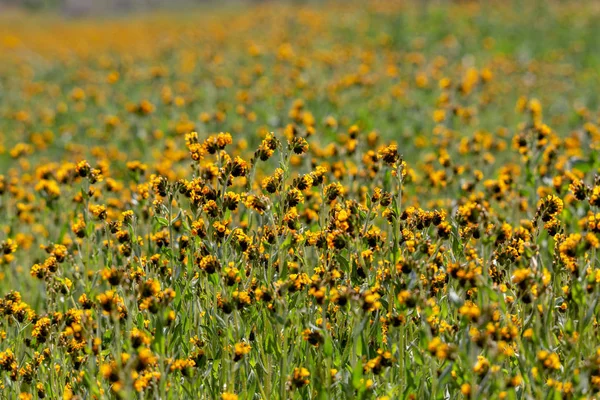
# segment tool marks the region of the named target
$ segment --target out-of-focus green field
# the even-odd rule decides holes
[[[600,347],[598,319],[600,294],[600,121],[598,88],[600,83],[600,5],[595,2],[401,2],[391,1],[203,6],[194,11],[67,19],[54,15],[11,13],[0,18],[0,393],[7,398],[122,399],[432,398],[549,399],[596,398],[600,390]]]

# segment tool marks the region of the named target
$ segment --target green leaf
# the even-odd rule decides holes
[[[156,217],[156,219],[159,225],[162,226],[166,227],[169,226],[169,223],[167,219],[162,217]]]
[[[266,354],[274,354],[276,351],[276,345],[274,340],[273,335],[268,335],[266,341],[265,350]]]
[[[574,327],[573,322],[571,318],[569,318],[566,323],[565,326],[565,331],[570,334],[572,334],[574,330]]]
[[[217,273],[213,273],[208,276],[209,280],[213,285],[213,286],[217,287],[219,283],[218,275]]]
[[[333,354],[333,345],[332,340],[328,337],[327,337],[324,344],[324,353],[326,357],[331,357]]]
[[[413,362],[419,365],[424,365],[424,360],[420,350],[416,345],[415,348],[413,352],[412,351],[413,358]]]
[[[340,254],[337,254],[336,258],[340,265],[340,266],[344,272],[348,273],[350,270],[350,266],[349,261]]]
[[[571,291],[572,289],[572,297],[576,304],[580,305],[585,305],[585,294],[581,286],[578,282],[577,282],[572,285]]]
[[[595,310],[598,303],[598,299],[595,299],[592,303],[592,304],[589,308],[585,316],[583,321],[583,325],[584,329],[590,326],[590,324],[591,320],[594,315],[594,310]]]
[[[357,361],[353,369],[352,376],[352,384],[355,389],[359,389],[361,386],[361,381],[363,374],[363,367],[361,362]]]
[[[171,225],[172,224],[180,220],[182,216],[182,213],[180,209],[178,213],[171,221]]]
[[[587,173],[593,170],[594,170],[594,164],[595,164],[593,160],[589,160],[577,159],[576,160],[572,160],[571,163],[572,169],[576,169],[584,173]]]
[[[358,357],[362,356],[363,352],[363,341],[359,338],[356,342],[355,347],[356,345],[356,354]]]
[[[155,336],[152,346],[153,349],[160,354],[164,354],[165,336],[164,338],[163,329],[163,323],[162,318],[159,318],[157,324]]]
[[[140,330],[144,329],[144,320],[143,313],[142,315],[141,313],[137,315],[137,326]]]

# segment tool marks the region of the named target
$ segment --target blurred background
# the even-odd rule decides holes
[[[25,9],[34,11],[53,10],[58,10],[67,15],[74,16],[96,15],[116,12],[131,11],[145,11],[160,8],[178,8],[210,3],[256,3],[269,1],[271,0],[0,0],[0,12],[5,12],[10,9]],[[302,3],[307,2],[307,0],[292,0],[289,2]]]

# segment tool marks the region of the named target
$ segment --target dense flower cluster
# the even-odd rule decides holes
[[[431,10],[397,1],[371,1],[358,4],[294,7],[273,4],[250,7],[241,16],[219,11],[201,21],[153,16],[113,22],[66,23],[52,35],[31,24],[0,26],[0,72],[9,71],[0,81],[0,388],[10,398],[264,398],[544,398],[592,398],[600,393],[600,262],[600,116],[591,86],[599,81],[585,48],[592,45],[597,7],[554,5],[552,17],[495,3],[495,14],[476,4],[448,4]],[[502,34],[516,27],[536,38],[531,57],[511,49],[517,44]],[[451,17],[450,29],[438,16]]]

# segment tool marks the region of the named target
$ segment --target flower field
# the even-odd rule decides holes
[[[600,5],[595,2],[407,2],[382,1],[269,3],[202,6],[194,10],[66,20],[51,14],[0,16],[0,397],[10,399],[528,399],[600,399],[600,28]]]

